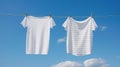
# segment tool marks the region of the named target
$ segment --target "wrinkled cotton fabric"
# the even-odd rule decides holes
[[[67,53],[70,53],[76,56],[82,56],[86,55],[91,54],[92,43],[93,31],[97,28],[97,24],[96,23],[92,17],[88,17],[88,18],[82,21],[78,21],[72,18],[73,17],[68,17],[64,23],[63,26],[67,32],[67,35],[66,48]]]
[[[44,55],[48,54],[49,46],[50,31],[50,28],[54,28],[52,27],[55,26],[55,23],[53,19],[51,19],[53,18],[49,16],[41,17],[27,16],[26,16],[21,23],[23,27],[27,27],[26,42],[26,54],[44,54]]]

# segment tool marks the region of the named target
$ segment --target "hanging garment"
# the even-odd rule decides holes
[[[66,21],[64,22],[63,26],[67,32],[67,38],[66,45],[67,53],[71,53],[73,55],[78,56],[82,56],[86,55],[91,54],[92,39],[92,32],[93,34],[92,30],[93,31],[96,29],[97,25],[92,17],[90,17],[82,21],[78,21],[72,18],[73,17],[68,17]]]
[[[49,44],[50,30],[51,27],[52,29],[54,25],[55,27],[55,23],[53,19],[51,19],[53,18],[49,16],[41,17],[27,16],[26,16],[21,23],[23,27],[27,27],[26,42],[26,54],[43,54],[44,55],[48,54]]]

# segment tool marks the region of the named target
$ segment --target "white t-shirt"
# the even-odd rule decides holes
[[[51,19],[53,18],[49,16],[41,17],[26,16],[21,23],[24,28],[27,27],[26,42],[26,54],[47,54],[48,53],[49,45],[50,32],[50,28],[51,28],[56,25],[55,24],[55,23],[53,19]]]
[[[92,32],[93,34],[92,30],[93,31],[96,29],[97,25],[92,17],[90,17],[82,21],[78,21],[72,18],[73,17],[68,17],[66,21],[64,22],[63,26],[67,32],[67,39],[66,43],[67,53],[70,53],[76,56],[82,56],[86,55],[91,54],[92,39]]]

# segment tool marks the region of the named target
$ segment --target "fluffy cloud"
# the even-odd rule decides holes
[[[52,66],[52,67],[108,67],[108,65],[104,59],[98,58],[90,58],[92,59],[88,59],[83,62],[83,64],[79,63],[80,62],[71,61],[67,61],[61,62],[57,64]],[[83,65],[84,63],[84,66]]]
[[[91,58],[93,59],[89,59],[84,62],[84,67],[108,67],[108,64],[106,64],[105,60],[104,60],[100,58],[96,59],[98,58]]]
[[[100,29],[102,31],[104,31],[109,27],[105,26],[101,26]]]
[[[72,61],[64,61],[66,62],[62,62],[52,66],[53,67],[82,67],[80,63]]]
[[[65,40],[65,37],[61,38],[60,37],[57,41],[58,43],[62,43],[65,42],[66,38]]]

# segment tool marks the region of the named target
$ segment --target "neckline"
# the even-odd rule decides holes
[[[68,17],[71,18],[69,19],[76,22],[77,23],[84,23],[93,17],[91,17],[91,16],[83,20],[77,20],[72,17]]]
[[[29,17],[37,19],[49,18],[51,17],[49,16],[42,16],[38,17],[34,16],[26,16]]]

